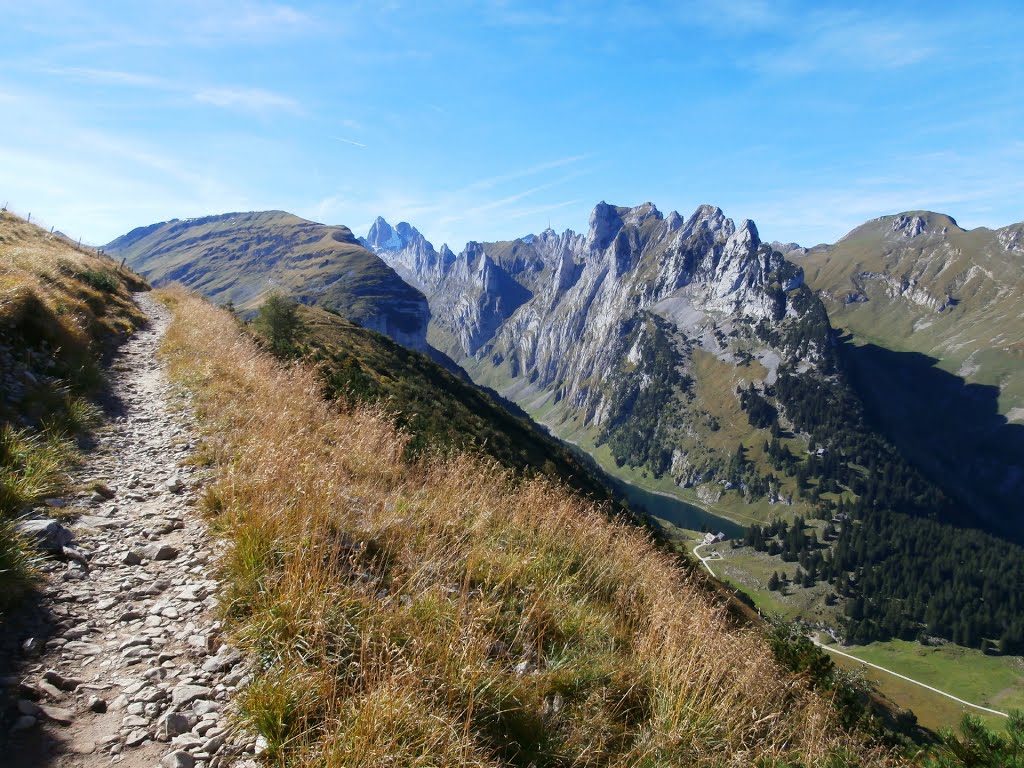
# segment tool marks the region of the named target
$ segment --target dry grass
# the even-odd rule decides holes
[[[99,421],[99,411],[89,398],[97,393],[103,382],[100,356],[144,320],[132,301],[128,289],[143,287],[141,279],[105,258],[75,249],[66,241],[7,212],[0,212],[0,616],[33,581],[33,559],[25,543],[15,535],[9,519],[47,496],[62,493],[68,482],[67,470],[78,458],[71,438],[88,430]]]
[[[637,528],[608,521],[604,513],[545,481],[521,482],[473,455],[408,464],[403,459],[405,438],[378,409],[359,408],[342,412],[321,401],[316,376],[304,367],[283,369],[242,335],[230,316],[184,293],[165,293],[176,315],[164,345],[173,377],[191,390],[220,479],[207,495],[207,506],[229,542],[224,609],[239,641],[259,667],[241,703],[242,715],[268,739],[270,762],[300,766],[608,766],[886,765],[890,762],[838,728],[831,705],[778,667],[759,633],[731,627],[721,606],[684,576]]]
[[[73,248],[64,240],[8,212],[0,212],[0,328],[12,328],[27,320],[41,308],[58,319],[66,343],[86,347],[107,337],[126,334],[141,322],[142,317],[128,296],[127,287],[141,288],[143,282],[130,271],[119,269],[117,263],[107,258]]]

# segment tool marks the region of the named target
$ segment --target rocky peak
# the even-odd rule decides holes
[[[704,204],[698,207],[686,222],[681,231],[681,237],[685,239],[703,240],[711,244],[720,239],[724,240],[729,238],[735,230],[734,222],[725,216],[719,207]]]
[[[606,249],[623,226],[622,210],[601,200],[595,207],[590,215],[587,242],[591,251],[602,251]]]
[[[388,251],[394,252],[402,250],[412,245],[418,248],[424,248],[429,245],[418,230],[407,222],[401,222],[393,228],[383,217],[378,216],[372,225],[366,237],[360,239],[361,244],[377,253]]]
[[[624,225],[641,226],[646,222],[650,220],[661,221],[664,217],[652,202],[647,202],[630,209],[623,217]]]
[[[728,238],[727,247],[742,248],[745,250],[755,250],[761,243],[756,226],[752,220],[744,219],[737,230]]]
[[[418,243],[424,240],[422,234],[413,226],[408,223],[403,221],[395,227],[395,231],[406,246],[411,243]]]
[[[785,256],[791,254],[797,256],[802,255],[806,255],[807,249],[794,242],[784,243],[777,241],[772,241],[769,245],[773,250],[778,252]]]
[[[485,252],[483,244],[476,241],[467,242],[459,257],[464,257],[467,265],[471,267],[477,262],[480,257],[484,256]]]
[[[399,233],[382,217],[378,216],[372,225],[365,240],[366,246],[375,251],[388,250],[399,250],[405,246],[405,242]]]
[[[867,223],[854,230],[841,240],[845,240],[852,235],[857,236],[864,234],[876,233],[880,230],[882,235],[891,241],[907,240],[923,236],[932,237],[943,237],[951,233],[961,233],[965,232],[952,217],[945,214],[926,211],[910,211],[892,216],[885,216]]]
[[[451,250],[447,244],[442,244],[439,252],[440,260],[443,265],[450,265],[457,259],[456,254]]]
[[[892,220],[891,230],[894,234],[898,234],[906,238],[912,238],[917,236],[924,232],[926,228],[926,220],[921,216],[909,216],[904,214],[896,217]]]
[[[1006,250],[1011,252],[1024,251],[1024,224],[1016,224],[1001,229],[997,231],[997,238],[999,242]]]

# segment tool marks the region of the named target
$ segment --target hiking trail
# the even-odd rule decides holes
[[[68,517],[67,529],[52,527],[44,535],[61,554],[45,560],[39,600],[12,620],[0,643],[0,666],[7,676],[2,680],[13,712],[8,720],[4,766],[87,768],[117,764],[133,767],[203,768],[255,765],[250,756],[264,745],[256,739],[232,733],[225,714],[231,697],[249,678],[239,652],[224,644],[215,610],[219,588],[214,569],[220,544],[210,537],[197,505],[205,473],[187,462],[196,445],[187,400],[171,386],[156,352],[170,321],[170,311],[145,292],[135,297],[150,321],[121,347],[108,371],[111,395],[106,418],[73,478],[77,491],[47,502],[49,512]]]

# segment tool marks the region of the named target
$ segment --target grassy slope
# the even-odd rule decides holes
[[[843,650],[865,660],[896,671],[975,703],[1005,711],[1024,708],[1024,661],[1019,657],[988,656],[979,651],[955,646],[925,647],[915,643],[896,640],[862,647],[850,647]],[[964,712],[976,714],[992,727],[1000,730],[1006,726],[1006,719],[972,710],[922,688],[877,671],[868,670],[867,674],[884,694],[901,705],[913,709],[923,726],[934,729],[953,726],[959,722]]]
[[[954,374],[962,370],[968,382],[1001,387],[1000,413],[1024,405],[1024,260],[1021,250],[1007,250],[998,237],[1022,228],[1020,224],[997,231],[982,228],[965,231],[943,215],[918,211],[903,215],[919,215],[926,219],[929,232],[947,228],[947,234],[908,239],[891,236],[892,216],[863,224],[836,244],[815,249],[798,261],[805,269],[807,281],[815,290],[822,291],[833,322],[867,340],[901,351],[915,351],[940,359],[940,367]],[[938,299],[953,296],[959,303],[940,312],[893,295],[876,280],[858,278],[861,272],[883,273],[898,280],[904,276],[917,281],[917,286]],[[870,301],[846,304],[843,300],[852,291],[862,292]]]
[[[1024,707],[1024,661],[1021,657],[988,655],[976,650],[952,645],[924,646],[915,642],[894,640],[865,646],[842,647],[844,651],[976,703],[1005,711]],[[832,589],[821,583],[810,589],[787,586],[780,592],[768,591],[767,582],[772,572],[786,572],[791,579],[798,564],[788,563],[746,547],[733,550],[728,542],[702,549],[701,553],[706,556],[717,550],[723,559],[712,561],[711,566],[718,577],[749,595],[759,609],[769,615],[824,621],[834,626],[838,608],[824,606],[821,592]],[[841,667],[861,670],[879,692],[900,707],[914,712],[920,724],[932,730],[957,726],[965,712],[976,714],[992,727],[1003,729],[1007,719],[977,712],[920,687],[879,671],[863,667],[834,655],[832,660]]]
[[[372,253],[360,246],[346,226],[324,226],[278,210],[264,212],[228,214],[183,221],[175,220],[135,230],[107,245],[108,252],[127,259],[129,264],[157,284],[178,281],[221,303],[231,301],[242,311],[254,310],[270,290],[282,290],[307,303],[315,302],[344,311],[346,315],[365,325],[374,323],[373,318],[384,316],[391,326],[405,332],[421,331],[418,311],[427,307],[422,296]]]
[[[567,483],[596,500],[611,500],[613,496],[605,482],[568,450],[527,421],[508,412],[488,394],[440,366],[425,355],[402,347],[383,335],[362,328],[334,314],[315,307],[298,308],[304,329],[299,352],[316,363],[332,395],[349,395],[363,401],[381,401],[418,445],[459,451],[476,450],[519,472],[538,471]]]
[[[862,395],[881,426],[904,453],[983,515],[993,527],[1019,536],[1024,529],[1024,519],[1007,514],[1024,491],[1024,471],[1019,462],[1024,449],[1024,254],[1020,249],[1022,224],[994,231],[981,228],[965,232],[941,214],[913,211],[927,222],[927,232],[909,240],[891,233],[893,217],[884,217],[857,228],[834,246],[815,248],[798,261],[805,269],[808,283],[822,294],[834,325],[853,334],[843,353]],[[958,303],[939,312],[892,293],[880,280],[859,277],[864,271],[917,281],[917,288],[937,298],[954,297]],[[852,291],[867,297],[869,301],[848,303],[844,300]],[[1017,235],[1015,250],[1004,247]],[[1016,482],[1003,485],[1015,472]]]
[[[91,427],[99,413],[90,400],[103,387],[100,358],[144,320],[129,296],[129,290],[145,287],[140,278],[109,260],[87,250],[79,252],[66,241],[7,212],[0,212],[0,612],[27,586],[30,566],[22,545],[11,533],[9,519],[46,497],[58,493],[66,482],[66,471],[77,455],[70,438]]]
[[[243,707],[246,717],[268,738],[272,760],[287,756],[291,765],[630,765],[789,764],[824,765],[829,754],[858,752],[860,766],[885,763],[837,728],[829,705],[779,668],[759,633],[731,628],[722,611],[637,529],[608,522],[603,513],[544,481],[515,482],[509,475],[466,455],[411,465],[405,459],[405,439],[377,409],[336,410],[319,399],[316,375],[302,366],[283,370],[241,335],[230,318],[195,299],[175,296],[175,319],[165,344],[174,378],[190,387],[222,476],[207,501],[230,545],[225,565],[230,584],[224,603],[233,633],[261,664]]]

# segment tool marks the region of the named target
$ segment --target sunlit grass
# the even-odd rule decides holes
[[[258,663],[255,681],[240,704],[241,717],[267,739],[272,762],[300,766],[525,766],[826,765],[886,765],[888,760],[839,728],[831,705],[781,669],[758,631],[732,627],[724,607],[685,577],[670,556],[654,547],[647,534],[543,479],[522,481],[482,458],[466,454],[407,461],[406,440],[383,410],[372,406],[340,409],[321,400],[315,373],[300,366],[282,368],[240,333],[232,317],[189,295],[163,294],[176,312],[164,348],[174,379],[190,388],[219,478],[203,502],[227,540],[223,608],[234,637]],[[841,756],[850,751],[860,755],[856,764]]]
[[[0,615],[4,614],[32,581],[35,561],[27,544],[14,534],[12,519],[48,497],[61,494],[68,486],[68,470],[79,458],[73,439],[98,425],[101,413],[90,399],[99,392],[104,382],[100,361],[103,354],[144,320],[130,296],[130,289],[143,287],[141,279],[94,253],[76,249],[62,239],[5,211],[0,212],[0,345],[5,359],[14,362],[13,370],[5,370],[0,393]]]

